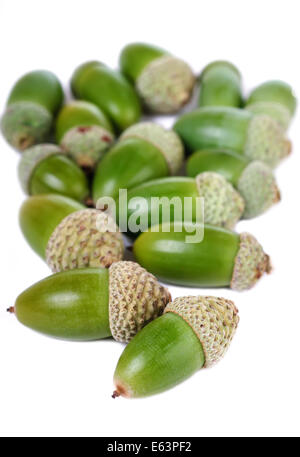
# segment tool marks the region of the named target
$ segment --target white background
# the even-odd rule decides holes
[[[249,230],[258,238],[272,258],[275,271],[249,292],[237,293],[230,290],[201,290],[170,287],[173,297],[189,294],[217,294],[234,300],[240,311],[240,326],[230,349],[225,358],[212,370],[203,370],[181,385],[163,394],[141,400],[111,399],[113,372],[123,346],[112,341],[77,343],[55,340],[38,334],[24,327],[5,311],[23,289],[49,274],[48,268],[28,247],[18,227],[18,210],[23,199],[16,173],[19,156],[0,138],[1,157],[0,176],[1,195],[0,280],[1,299],[0,318],[0,434],[6,436],[280,436],[299,435],[299,373],[299,329],[300,325],[299,270],[299,184],[300,160],[298,119],[296,118],[289,133],[294,145],[293,155],[280,166],[276,173],[282,193],[282,202],[264,215],[254,220],[238,223],[237,231]],[[0,107],[2,111],[11,85],[24,72],[39,68],[53,70],[66,84],[75,66],[87,60],[96,58],[116,68],[119,50],[129,41],[145,41],[162,46],[188,61],[197,73],[212,59],[229,59],[241,69],[246,90],[268,79],[280,78],[290,83],[300,98],[299,27],[299,2],[295,0],[223,1],[155,0],[63,1],[1,0],[0,21],[1,65]]]

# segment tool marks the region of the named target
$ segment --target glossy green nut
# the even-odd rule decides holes
[[[74,73],[72,77],[71,84],[72,89],[76,97],[93,103],[105,113],[113,123],[118,130],[122,131],[139,120],[141,113],[140,104],[137,95],[132,87],[128,82],[125,77],[118,72],[110,69],[103,64],[94,62],[89,62],[79,67]]]
[[[290,142],[286,139],[284,133],[278,123],[268,116],[262,115],[255,115],[247,111],[236,108],[226,107],[207,107],[205,108],[200,108],[190,113],[185,114],[174,124],[174,129],[179,135],[183,141],[187,149],[191,152],[202,149],[227,149],[243,155],[250,160],[260,160],[268,164],[269,166],[274,167],[284,158],[290,153],[291,146]]]
[[[145,231],[150,227],[163,222],[186,221],[193,221],[204,222],[214,225],[228,228],[232,228],[242,215],[244,208],[244,204],[243,200],[236,190],[222,176],[215,173],[208,172],[199,174],[195,179],[184,177],[175,177],[163,178],[150,181],[134,188],[129,191],[127,197],[127,214],[126,214],[128,230],[132,233],[137,233],[133,229],[132,223],[136,220],[140,223],[137,224],[138,231]],[[118,203],[119,222],[122,216],[123,218],[124,203],[122,199]],[[204,199],[202,202],[199,197]]]
[[[211,106],[223,106],[240,107],[242,103],[241,75],[237,68],[229,62],[225,61],[214,61],[205,67],[200,77],[200,92],[198,102],[198,107]]]
[[[256,102],[254,103],[247,104],[245,108],[252,113],[256,115],[266,115],[270,117],[279,124],[281,128],[285,131],[287,130],[291,121],[291,116],[288,109],[284,106],[278,103],[274,102]]]
[[[100,267],[104,267],[108,268],[111,264],[122,259],[124,252],[124,245],[122,235],[112,219],[104,213],[94,209],[84,209],[73,213],[64,218],[54,231],[49,239],[46,250],[46,261],[53,272],[57,272],[70,269],[90,267],[93,268]]]
[[[16,82],[12,89],[7,102],[7,108],[1,120],[1,129],[6,139],[12,146],[21,151],[34,144],[42,142],[48,138],[52,125],[53,117],[62,104],[63,98],[63,91],[60,83],[55,75],[48,71],[39,71],[28,72]]]
[[[241,155],[229,151],[215,150],[200,150],[191,155],[187,162],[187,173],[190,177],[206,171],[217,173],[221,175],[237,188],[245,203],[245,208],[243,214],[243,218],[250,218],[255,217],[263,213],[280,200],[280,193],[272,169],[267,165],[262,162],[258,161],[251,162]]]
[[[58,273],[43,280],[24,291],[17,299],[14,307],[10,311],[14,311],[19,321],[30,328],[51,336],[75,340],[89,340],[105,338],[112,336],[118,341],[127,342],[147,323],[162,313],[170,298],[168,290],[159,285],[155,278],[138,265],[132,262],[116,262],[108,269],[94,268],[74,270]]]
[[[72,160],[68,158],[58,146],[51,144],[40,144],[27,149],[23,152],[18,168],[19,179],[24,192],[29,195],[34,195],[55,193],[69,197],[83,202],[88,196],[89,192],[87,178],[83,172]]]
[[[113,396],[115,398],[121,395],[128,398],[141,397],[158,393],[173,387],[183,381],[201,368],[211,366],[221,358],[227,350],[232,340],[239,322],[238,311],[232,302],[223,298],[199,296],[195,297],[191,296],[177,298],[167,305],[163,316],[151,323],[138,334],[134,338],[125,349],[120,358],[116,368],[114,376],[115,390]]]
[[[120,57],[121,71],[135,82],[137,90],[146,108],[154,112],[161,113],[172,113],[176,112],[187,103],[191,96],[195,81],[194,75],[190,67],[183,61],[168,54],[163,50],[147,44],[136,43],[126,46],[123,50]]]
[[[55,229],[64,218],[74,212],[85,208],[84,206],[78,202],[72,199],[58,195],[48,194],[50,195],[38,195],[29,197],[22,205],[20,210],[19,217],[20,227],[25,238],[31,247],[41,258],[45,259],[47,245],[50,237]]]
[[[148,231],[139,236],[134,245],[134,254],[138,262],[166,282],[185,286],[200,287],[230,287],[235,290],[246,290],[254,286],[263,273],[271,270],[269,257],[265,254],[261,246],[252,235],[245,233],[240,235],[218,227],[204,226],[204,238],[201,237],[203,227],[198,224],[185,223],[184,227],[175,223],[171,225],[169,232],[162,224],[156,231]]]

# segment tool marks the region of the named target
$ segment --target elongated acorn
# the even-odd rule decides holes
[[[183,145],[179,137],[175,132],[167,130],[159,125],[152,122],[143,122],[128,128],[122,135],[119,141],[103,158],[97,166],[93,182],[93,200],[95,204],[100,197],[109,196],[117,199],[119,193],[119,189],[129,189],[149,180],[177,173],[182,165],[184,154]]]
[[[183,61],[169,54],[165,51],[152,45],[141,43],[133,43],[126,46],[122,51],[120,57],[120,66],[122,73],[128,77],[134,83],[138,93],[145,107],[154,112],[159,113],[172,113],[176,112],[187,103],[191,96],[195,81],[194,75],[190,67]]]
[[[28,195],[51,194],[58,194],[66,196],[82,202],[86,200],[89,194],[89,187],[87,179],[84,173],[73,160],[66,156],[62,149],[55,145],[51,144],[40,144],[27,149],[23,153],[19,162],[18,171],[19,178],[23,191]]]
[[[297,102],[296,98],[290,85],[282,81],[275,80],[273,81],[268,81],[255,88],[250,94],[246,102],[246,109],[256,114],[265,114],[269,116],[279,123],[284,130],[285,130],[289,127],[291,120],[295,113]]]
[[[95,105],[89,102],[76,100],[78,101],[72,101],[65,105],[60,111],[56,120],[56,137],[57,141],[65,152],[75,160],[79,165],[85,169],[93,169],[105,152],[112,144],[114,140],[114,135],[111,123],[106,115]]]
[[[16,149],[21,151],[35,144],[44,142],[48,139],[53,123],[53,117],[60,107],[63,101],[63,92],[61,84],[55,75],[51,72],[43,70],[38,70],[26,74],[19,79],[13,87],[8,98],[6,110],[1,119],[1,129],[4,136],[8,142]]]
[[[260,161],[250,161],[245,157],[230,151],[214,150],[202,150],[194,153],[190,156],[187,162],[187,175],[193,177],[200,173],[207,172],[214,172],[220,174],[234,186],[235,186],[245,203],[243,218],[253,218],[263,213],[280,200],[280,193],[272,169],[266,164]]]
[[[188,151],[192,152],[203,149],[227,149],[245,156],[250,160],[259,160],[264,162],[270,166],[274,167],[291,152],[291,143],[286,138],[282,129],[277,122],[273,119],[266,115],[255,115],[246,110],[229,107],[204,107],[183,115],[177,121],[174,126],[174,129],[182,139]]]
[[[141,113],[140,103],[137,95],[131,85],[122,74],[109,68],[100,62],[92,61],[81,65],[75,71],[71,80],[71,87],[74,94],[77,98],[88,101],[98,106],[109,118],[113,123],[117,130],[122,131],[131,125],[139,121]]]
[[[271,269],[269,256],[265,254],[262,247],[254,237],[248,233],[238,234],[222,228],[187,222],[183,225],[178,223],[171,224],[167,231],[163,224],[152,231],[145,232],[138,237],[134,244],[134,255],[138,262],[162,280],[166,282],[184,286],[201,287],[228,287],[240,291],[249,289],[255,285],[258,280],[265,272],[269,273]]]
[[[127,195],[126,204],[121,198],[118,202],[119,219],[126,209],[125,204],[127,205],[127,225],[130,231],[133,220],[139,220],[138,227],[140,231],[145,231],[150,227],[165,222],[180,220],[204,222],[214,225],[229,228],[233,228],[241,216],[244,210],[244,202],[241,196],[225,178],[219,174],[212,172],[205,172],[197,175],[196,178],[180,177],[170,177],[152,180],[130,190]]]
[[[242,99],[241,76],[239,70],[234,65],[227,61],[214,61],[207,65],[202,72],[200,78],[200,90],[198,102],[198,107],[213,106],[218,106],[241,107],[242,103]]]
[[[239,322],[238,310],[232,301],[221,298],[209,296],[187,296],[177,298],[166,307],[163,315],[151,323],[139,332],[126,347],[119,360],[114,375],[115,390],[113,394],[113,399],[121,395],[127,398],[143,397],[159,393],[173,387],[183,381],[202,368],[211,367],[221,359],[227,351],[235,333]]]
[[[113,222],[106,214],[94,209],[86,209],[72,200],[61,196],[48,195],[30,197],[22,206],[20,212],[20,223],[23,234],[30,245],[47,263],[54,272],[71,269],[87,267],[108,267],[114,262],[121,260],[123,256],[124,248],[122,236]]]
[[[111,337],[118,341],[127,342],[142,328],[153,319],[161,315],[165,307],[171,298],[167,289],[160,285],[154,277],[135,262],[115,262],[109,269],[99,268],[80,269],[58,273],[42,280],[20,294],[10,312],[14,312],[18,320],[23,324],[45,334],[61,338],[76,340],[90,340]]]

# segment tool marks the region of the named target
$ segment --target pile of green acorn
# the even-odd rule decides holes
[[[221,358],[231,342],[239,321],[237,308],[230,300],[209,296],[189,296],[172,299],[167,289],[158,282],[155,276],[167,283],[195,287],[228,287],[240,291],[250,289],[264,273],[271,270],[270,259],[253,235],[231,231],[238,220],[257,217],[281,199],[273,170],[292,150],[286,133],[296,109],[296,99],[290,86],[282,81],[269,81],[255,88],[247,98],[243,97],[241,75],[235,66],[225,61],[211,62],[197,78],[187,63],[154,46],[135,43],[125,46],[120,55],[119,70],[113,70],[97,60],[84,63],[75,70],[71,79],[72,100],[65,103],[62,86],[56,76],[48,71],[33,71],[20,78],[12,88],[1,122],[1,130],[6,139],[21,155],[18,171],[21,186],[28,196],[20,210],[20,225],[25,238],[36,253],[46,261],[54,274],[25,290],[9,309],[24,325],[48,335],[73,340],[90,340],[110,337],[128,344],[120,358],[114,375],[115,389],[113,396],[137,397],[154,394],[172,387],[203,367],[209,367]],[[155,209],[159,218],[153,223],[148,204],[154,196],[159,200],[176,198],[182,202],[182,212],[171,211],[167,228],[160,204]],[[126,229],[136,262],[124,260],[126,251],[120,223],[122,217],[128,221],[134,217],[133,198],[139,209],[138,216],[143,222],[137,230]],[[176,121],[171,131],[143,116],[178,113],[186,104],[185,111]],[[194,243],[187,243],[187,237],[203,227],[203,221],[197,220],[196,197],[204,198],[204,238]],[[115,218],[97,203],[110,196],[116,203]],[[188,220],[181,224],[186,196],[193,203]],[[129,191],[126,205],[119,197],[120,188]],[[197,92],[197,109],[188,103]]]

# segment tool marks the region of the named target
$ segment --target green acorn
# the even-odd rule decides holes
[[[124,247],[122,236],[118,229],[110,218],[106,214],[94,209],[86,209],[72,200],[65,197],[50,195],[30,197],[22,206],[20,212],[20,222],[22,233],[34,251],[45,260],[53,272],[86,267],[109,267],[112,263],[123,259]]]
[[[139,263],[164,281],[182,286],[201,287],[230,287],[234,290],[240,291],[250,289],[265,272],[269,273],[271,269],[269,256],[265,254],[261,246],[255,238],[248,233],[238,234],[222,228],[207,225],[203,227],[193,223],[185,222],[183,226],[178,223],[171,224],[167,231],[163,224],[155,228],[156,230],[146,232],[140,235],[135,242],[133,249],[135,257]],[[187,239],[197,233],[197,229],[199,234],[203,231],[204,237],[193,241]]]
[[[56,120],[56,136],[57,142],[61,145],[62,149],[76,161],[78,165],[86,169],[93,169],[105,152],[112,144],[114,140],[114,135],[111,123],[106,115],[95,105],[90,102],[78,101],[72,101],[65,105],[60,111]]]
[[[119,189],[129,189],[149,180],[174,174],[178,172],[182,164],[184,156],[184,151],[182,142],[175,132],[167,130],[159,125],[152,122],[143,122],[130,127],[122,135],[119,141],[103,158],[97,166],[93,182],[93,200],[95,204],[100,197],[109,196],[116,199],[118,197]]]
[[[197,211],[197,198],[202,197],[204,200],[204,221],[209,224],[215,225],[228,228],[233,228],[241,216],[244,210],[244,201],[238,193],[226,179],[217,173],[207,172],[196,175],[196,179],[185,177],[170,177],[152,180],[130,190],[127,195],[127,221],[130,221],[134,216],[135,211],[137,211],[136,217],[141,223],[140,231],[145,231],[151,226],[164,222],[187,219],[202,222],[202,212]],[[123,202],[119,200],[119,218],[125,208]],[[165,201],[170,203],[169,208],[171,210],[164,214]],[[190,207],[190,212],[188,215],[186,207],[189,203]],[[153,222],[154,214],[157,216]],[[128,224],[130,231],[130,224]]]
[[[245,203],[245,208],[243,214],[243,218],[253,218],[263,213],[280,200],[280,193],[272,169],[264,163],[259,161],[250,161],[244,156],[229,151],[215,150],[202,150],[194,153],[190,156],[187,162],[187,175],[193,177],[200,173],[207,172],[214,172],[220,174],[234,186],[235,186]]]
[[[182,60],[172,56],[165,51],[154,46],[142,43],[134,43],[126,46],[122,51],[120,57],[120,66],[122,73],[134,83],[138,93],[145,106],[150,110],[157,113],[172,113],[176,112],[189,101],[192,93],[195,82],[195,77],[190,67]]]
[[[89,194],[89,188],[86,176],[80,168],[69,157],[68,158],[58,146],[51,144],[40,144],[27,149],[23,153],[19,163],[18,169],[19,179],[23,190],[27,195],[52,194],[58,194],[66,196],[82,202],[86,200]]]
[[[177,298],[167,305],[163,315],[148,325],[138,333],[126,347],[119,360],[114,375],[115,390],[113,394],[113,399],[121,395],[127,398],[142,397],[159,393],[173,387],[183,381],[202,368],[211,367],[224,356],[233,338],[239,322],[238,310],[232,301],[210,296],[188,296]]]
[[[264,115],[255,115],[245,110],[229,107],[205,107],[183,115],[174,125],[174,129],[183,141],[188,151],[192,152],[203,149],[227,149],[245,156],[250,160],[259,160],[264,162],[273,168],[284,158],[290,153],[291,147],[291,143],[286,139],[282,130],[278,123],[268,116]]]
[[[21,323],[39,332],[60,338],[76,340],[91,340],[112,337],[119,342],[127,342],[142,328],[153,319],[160,315],[171,298],[167,289],[160,285],[154,277],[135,262],[115,262],[109,269],[99,268],[82,269],[57,273],[37,283],[19,295],[14,306],[7,310],[13,312]]]
[[[226,61],[214,61],[205,67],[200,77],[200,92],[198,102],[198,107],[213,106],[218,106],[241,107],[242,102],[241,76],[238,69],[232,64]]]
[[[285,131],[288,127],[295,112],[297,103],[296,98],[290,85],[282,81],[274,81],[268,81],[255,88],[250,94],[246,102],[246,109],[256,114],[265,114],[269,116],[279,123]]]
[[[52,125],[53,117],[60,107],[63,101],[63,91],[60,82],[54,74],[48,71],[39,70],[28,73],[23,76],[16,82],[11,91],[7,103],[7,108],[1,120],[1,129],[4,136],[11,145],[18,150],[22,151],[32,145],[43,142],[48,139]]]
[[[77,98],[88,101],[98,106],[110,119],[118,130],[122,131],[131,125],[139,121],[141,113],[139,100],[134,90],[122,74],[109,68],[100,62],[91,61],[79,66],[75,71],[71,80],[71,86],[73,93]]]

